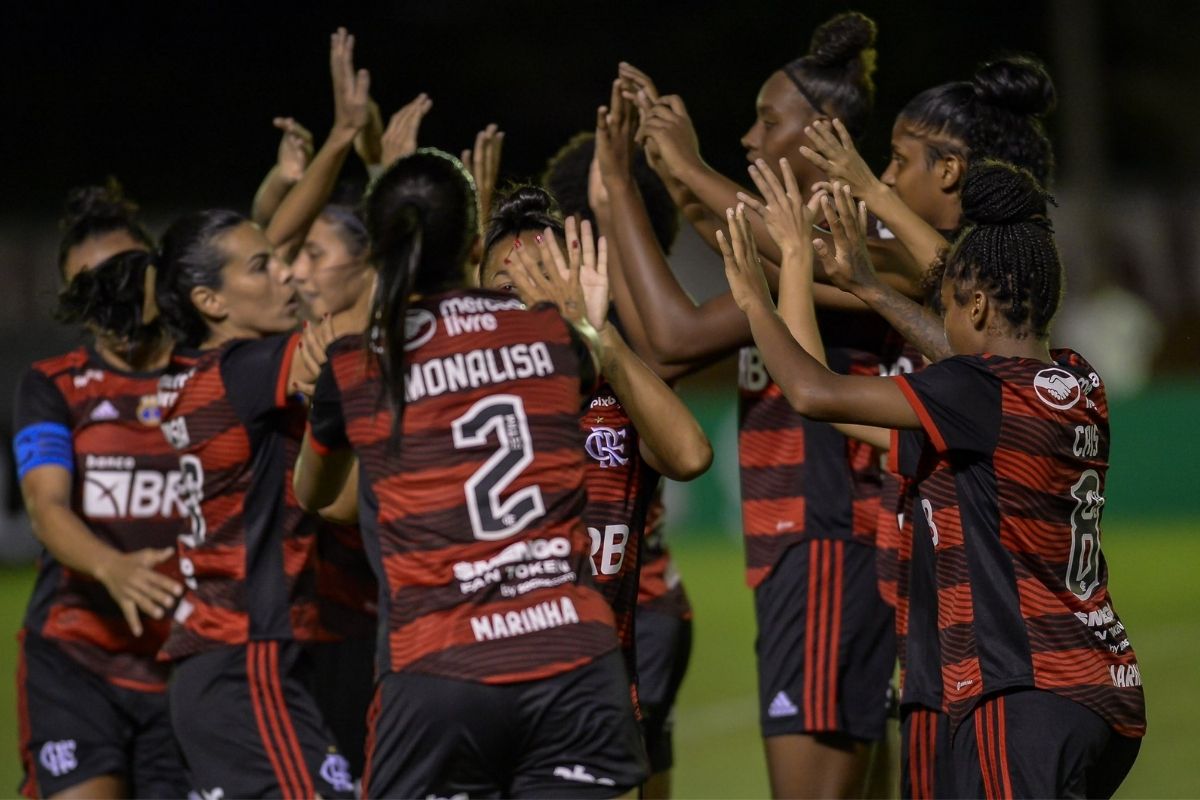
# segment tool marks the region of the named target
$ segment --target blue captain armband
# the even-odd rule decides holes
[[[19,431],[14,439],[14,451],[19,479],[23,479],[28,472],[38,467],[49,465],[59,466],[73,473],[74,459],[72,436],[67,427],[59,423],[43,422],[29,425]]]

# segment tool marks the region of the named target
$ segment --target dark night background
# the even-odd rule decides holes
[[[682,93],[696,122],[705,157],[723,171],[740,175],[743,163],[738,138],[752,121],[754,94],[767,74],[806,50],[812,27],[835,12],[853,7],[869,13],[879,24],[878,108],[864,149],[882,167],[894,112],[914,93],[935,83],[968,77],[975,63],[999,52],[1030,51],[1043,57],[1057,78],[1064,55],[1054,45],[1055,16],[1049,3],[829,3],[557,3],[553,2],[342,4],[280,3],[53,3],[10,7],[3,33],[6,179],[0,210],[8,218],[54,216],[67,187],[115,174],[148,211],[212,205],[247,206],[261,175],[272,165],[278,135],[269,122],[274,115],[294,115],[320,138],[330,122],[331,108],[327,62],[328,33],[343,24],[357,36],[356,62],[372,71],[372,91],[386,115],[420,91],[429,92],[435,103],[420,140],[458,152],[487,121],[506,129],[505,174],[532,175],[568,135],[589,125],[621,58],[647,69],[663,91]],[[1107,155],[1122,176],[1144,180],[1194,170],[1200,160],[1190,121],[1198,115],[1184,82],[1194,82],[1198,25],[1187,4],[1160,4],[1165,14],[1128,16],[1126,3],[1102,2],[1098,13]],[[1073,162],[1070,143],[1058,142],[1063,178],[1088,165]]]

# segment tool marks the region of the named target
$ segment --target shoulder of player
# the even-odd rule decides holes
[[[32,372],[37,372],[53,380],[65,374],[73,374],[87,369],[91,360],[87,347],[82,346],[69,352],[37,361],[28,370]]]

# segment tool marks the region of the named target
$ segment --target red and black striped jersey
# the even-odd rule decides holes
[[[1072,351],[1057,351],[1052,365],[1035,360],[984,355],[955,357],[897,380],[928,436],[930,470],[920,478],[918,492],[935,548],[944,705],[953,720],[961,720],[982,696],[1013,687],[1030,686],[1056,693],[1091,708],[1123,736],[1143,736],[1146,723],[1140,670],[1128,636],[1109,595],[1100,528],[1109,451],[1108,409],[1102,382],[1086,361]]]
[[[173,546],[182,518],[179,459],[160,434],[160,372],[132,373],[112,369],[92,348],[80,348],[64,355],[38,362],[22,377],[16,394],[15,445],[19,475],[46,464],[60,466],[73,474],[72,509],[101,541],[122,552]],[[167,634],[169,621],[143,618],[144,633],[134,637],[122,613],[101,583],[65,567],[44,551],[39,561],[39,572],[24,624],[27,628],[55,642],[83,667],[115,684],[139,690],[163,691],[167,670],[154,659]],[[173,559],[158,570],[179,578],[178,564]]]
[[[918,431],[893,431],[888,463],[888,473],[897,486],[891,525],[896,531],[895,629],[900,676],[900,702],[903,707],[917,705],[931,709],[941,709],[943,699],[938,621],[938,603],[934,545],[924,505],[917,494],[917,479],[928,467],[922,465],[921,459],[928,456],[925,434]]]
[[[636,661],[634,657],[634,621],[638,600],[641,550],[649,502],[659,477],[641,457],[638,432],[609,384],[603,382],[590,399],[579,424],[585,439],[587,504],[583,516],[591,542],[591,567],[596,584],[613,608],[618,636],[631,678],[636,677]]]
[[[881,487],[880,453],[866,444],[845,438],[829,424],[809,420],[796,413],[768,373],[756,347],[741,350],[739,361],[739,464],[748,585],[755,587],[765,579],[788,548],[806,538],[847,539],[874,545]],[[826,340],[829,369],[845,374],[880,375],[880,363],[890,363],[884,342],[887,328],[881,328],[878,318],[860,314],[859,328],[839,314],[821,314],[822,333]]]
[[[299,335],[285,335],[256,340],[238,340],[198,354],[194,363],[181,365],[163,380],[178,397],[165,407],[161,432],[178,452],[188,524],[177,540],[186,587],[161,657],[177,659],[222,646],[257,640],[309,639],[317,633],[312,560],[315,520],[301,511],[292,494],[289,472],[297,450],[297,434],[302,428],[302,412],[285,391],[291,360],[296,351]]]
[[[692,619],[693,612],[680,574],[670,554],[665,537],[665,510],[662,498],[663,481],[661,477],[654,490],[647,513],[640,553],[641,557],[638,603],[640,608],[686,620]]]
[[[319,519],[317,532],[316,563],[316,591],[322,641],[332,641],[373,637],[377,630],[378,582],[364,548],[360,528],[356,525],[339,524]]]
[[[576,668],[617,647],[612,611],[590,577],[588,536],[582,520],[586,500],[584,452],[580,420],[582,398],[591,392],[590,361],[580,340],[551,306],[527,310],[512,296],[483,290],[463,290],[415,300],[408,313],[404,405],[398,442],[392,437],[393,415],[385,400],[378,364],[363,336],[345,337],[332,345],[313,400],[310,440],[316,450],[352,448],[360,464],[361,523],[368,553],[380,581],[380,670],[411,671],[485,683],[506,683],[543,678]]]

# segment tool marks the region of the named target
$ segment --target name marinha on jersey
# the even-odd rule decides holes
[[[529,344],[522,343],[494,348],[483,348],[431,359],[411,365],[405,387],[406,402],[413,402],[422,398],[509,381],[546,376],[555,372],[548,345],[542,341]]]
[[[522,609],[473,617],[469,620],[476,641],[486,641],[522,635],[565,625],[579,623],[580,619],[574,606],[568,597],[560,597],[549,601],[539,603]]]

